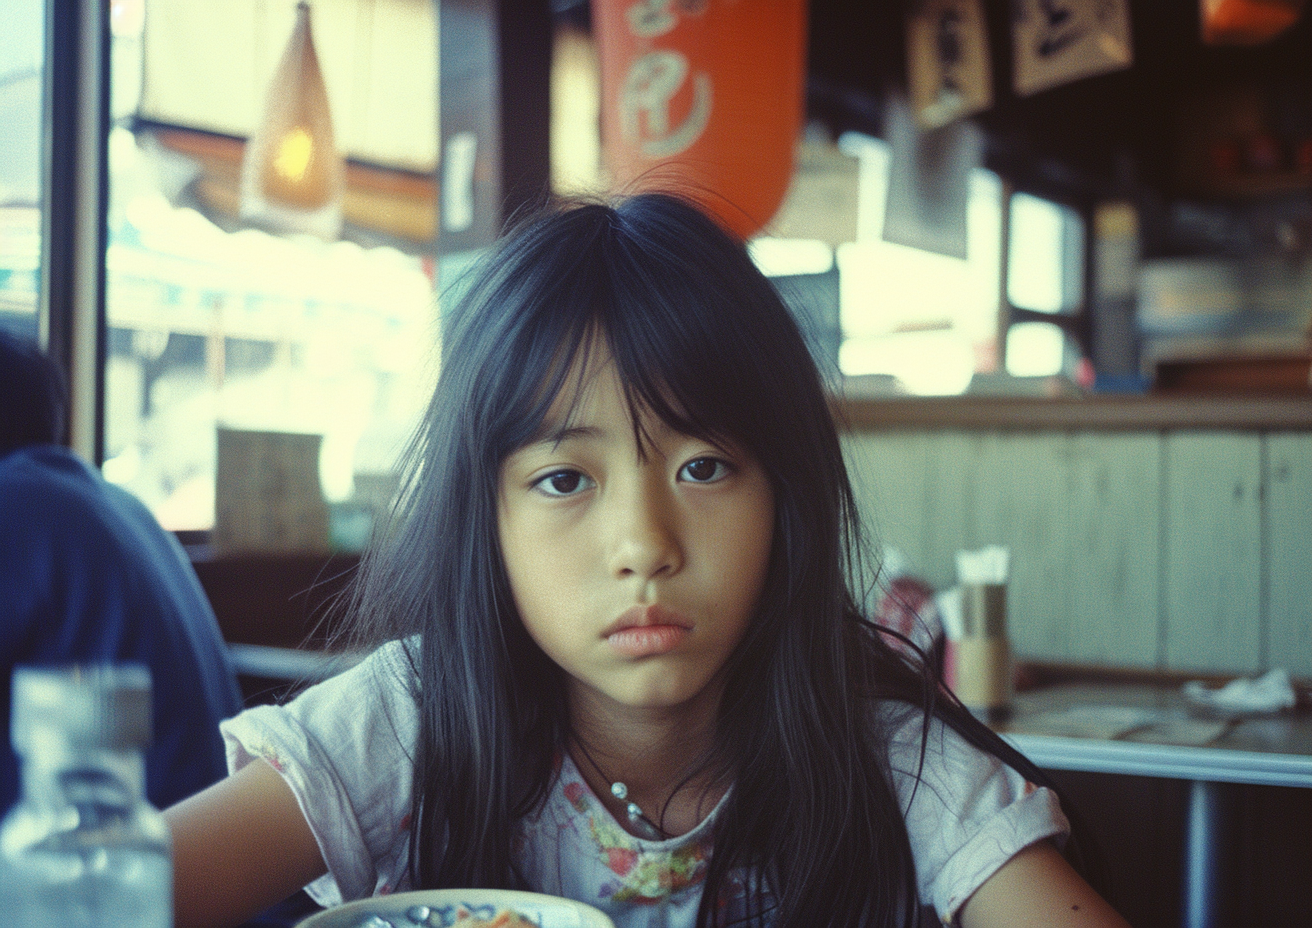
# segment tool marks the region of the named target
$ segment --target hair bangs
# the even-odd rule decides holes
[[[602,361],[615,363],[640,450],[650,444],[642,422],[650,414],[675,430],[718,444],[751,445],[744,440],[752,404],[742,384],[760,381],[758,372],[743,369],[743,360],[755,347],[729,352],[708,350],[708,346],[725,346],[727,329],[742,312],[724,312],[726,302],[760,300],[760,294],[745,295],[695,284],[684,268],[686,244],[668,250],[647,248],[628,234],[622,210],[586,206],[570,217],[590,224],[568,236],[537,240],[534,260],[522,262],[532,273],[486,292],[479,303],[515,307],[502,330],[478,329],[496,344],[461,353],[466,357],[497,358],[499,363],[485,364],[479,374],[484,389],[477,392],[471,415],[481,418],[482,446],[497,464],[519,448],[545,435],[552,425],[569,421]],[[574,247],[560,247],[561,240],[570,238]]]
[[[722,273],[725,267],[750,260],[727,240],[709,236],[704,259],[708,273],[690,272],[686,228],[655,229],[639,227],[633,235],[628,226],[640,224],[622,207],[608,243],[607,267],[610,275],[607,299],[598,305],[596,323],[616,364],[636,428],[641,428],[639,412],[645,410],[675,430],[717,444],[734,444],[762,458],[754,424],[769,399],[749,387],[762,381],[755,359],[758,348],[742,322],[745,306],[757,306],[776,298],[767,285],[765,292],[743,292],[738,275]],[[709,273],[711,267],[718,267],[721,273]]]

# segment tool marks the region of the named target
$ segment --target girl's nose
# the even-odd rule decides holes
[[[671,575],[679,571],[683,564],[683,551],[678,529],[678,519],[674,504],[666,491],[641,481],[638,485],[620,495],[613,513],[615,533],[613,537],[612,572],[618,578],[637,577],[647,579]]]

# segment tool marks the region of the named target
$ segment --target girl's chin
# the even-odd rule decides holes
[[[690,712],[705,710],[709,706],[705,698],[711,695],[707,688],[709,681],[678,678],[667,666],[663,668],[651,668],[652,673],[644,679],[610,680],[598,685],[583,684],[587,690],[591,690],[596,704],[600,707],[608,704],[616,710]]]

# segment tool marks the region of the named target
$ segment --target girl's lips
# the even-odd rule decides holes
[[[662,655],[675,649],[690,632],[688,628],[677,625],[644,625],[623,628],[608,635],[607,640],[613,648],[626,657],[636,658]]]
[[[677,647],[692,630],[692,624],[675,613],[659,605],[653,605],[631,607],[614,623],[603,631],[602,636],[621,654],[628,657],[646,657],[667,653]]]

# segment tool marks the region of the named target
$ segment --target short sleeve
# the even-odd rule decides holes
[[[961,905],[998,869],[1019,851],[1047,837],[1063,841],[1071,829],[1054,792],[1031,783],[996,757],[975,747],[939,720],[932,721],[925,745],[924,766],[919,769],[922,720],[913,714],[896,728],[890,746],[890,762],[895,789],[903,806],[922,902],[932,905],[945,925],[954,924]]]
[[[391,642],[351,669],[307,689],[286,706],[256,706],[221,724],[231,772],[257,759],[264,759],[279,772],[292,790],[323,854],[329,872],[305,888],[321,906],[408,889],[407,849],[418,714],[410,685],[412,673],[402,642]]]

